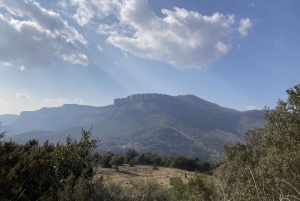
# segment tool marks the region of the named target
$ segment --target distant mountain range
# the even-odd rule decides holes
[[[7,114],[3,115],[0,115],[0,121],[2,124],[3,125],[9,125],[11,124],[19,118],[19,115]]]
[[[222,146],[225,144],[230,144],[236,141],[242,141],[245,131],[251,128],[263,126],[265,122],[261,117],[262,111],[256,110],[242,112],[217,105],[204,100],[192,95],[172,96],[160,94],[137,94],[124,98],[114,100],[114,104],[102,107],[98,107],[69,104],[54,108],[43,108],[37,111],[23,112],[20,115],[10,119],[12,123],[9,125],[3,123],[2,131],[7,131],[7,138],[12,138],[15,142],[24,143],[28,140],[33,138],[37,139],[41,142],[48,140],[55,143],[59,141],[64,142],[66,137],[70,134],[73,138],[80,138],[81,128],[88,129],[93,125],[93,137],[101,139],[98,150],[104,152],[110,150],[123,153],[126,149],[133,148],[141,152],[145,152],[149,151],[161,154],[176,155],[182,155],[209,160],[219,159],[222,152]],[[9,122],[6,118],[3,122]]]

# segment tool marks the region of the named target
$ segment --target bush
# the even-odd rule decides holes
[[[19,145],[11,141],[0,143],[0,200],[56,200],[60,197],[63,199],[74,193],[78,193],[80,191],[73,191],[74,187],[81,185],[90,187],[94,169],[94,163],[93,158],[90,154],[95,147],[98,140],[90,140],[91,130],[88,131],[82,130],[82,139],[78,142],[68,137],[65,145],[63,144],[50,144],[46,141],[42,146],[39,145],[37,140],[30,140],[24,145]],[[81,196],[85,197],[87,191],[83,190]],[[76,197],[80,197],[78,194]]]
[[[218,171],[219,182],[223,193],[228,200],[300,200],[300,194],[298,190],[300,188],[300,171],[299,166],[300,162],[299,158],[300,150],[300,85],[297,85],[292,89],[287,90],[288,97],[287,101],[279,100],[275,110],[265,109],[263,116],[266,121],[264,128],[255,129],[248,131],[245,136],[246,142],[224,147],[224,155],[222,163]]]
[[[135,164],[133,159],[131,159],[128,164],[129,164],[130,167],[134,167]]]

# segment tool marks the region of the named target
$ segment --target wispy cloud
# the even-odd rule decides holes
[[[256,106],[247,106],[247,110],[258,110],[260,109]]]
[[[238,29],[239,32],[243,37],[248,35],[248,29],[253,27],[253,24],[249,18],[244,19],[243,17],[240,21],[240,25]]]
[[[121,6],[122,5],[121,0],[71,0],[71,5],[77,7],[76,13],[72,16],[77,22],[79,25],[84,26],[88,25],[92,19],[96,17],[96,18],[101,19],[108,16],[112,14],[117,14],[117,13]]]
[[[77,102],[85,102],[83,100],[79,98],[75,98],[74,101]]]
[[[249,2],[248,7],[254,7],[256,5],[254,3],[250,3]]]
[[[23,99],[26,100],[24,99],[29,100],[35,100],[33,98],[27,95],[19,93],[16,93],[16,98],[19,99]]]
[[[11,66],[13,65],[9,62],[0,62],[0,64],[4,65],[5,66]]]
[[[67,103],[70,101],[67,99],[63,98],[60,98],[56,99],[45,99],[46,102],[55,103]]]
[[[103,49],[98,43],[97,48],[99,52],[103,52]]]
[[[19,67],[19,70],[24,71],[26,70],[26,67],[23,65]]]

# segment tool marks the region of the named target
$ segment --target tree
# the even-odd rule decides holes
[[[17,144],[11,141],[0,142],[0,200],[58,200],[58,197],[65,193],[79,194],[73,186],[67,185],[71,183],[75,185],[80,183],[84,184],[86,190],[81,192],[81,197],[90,194],[85,191],[91,189],[93,172],[94,170],[94,159],[90,153],[95,147],[98,140],[90,140],[91,130],[88,131],[82,130],[82,139],[78,142],[68,137],[66,144],[49,144],[47,140],[43,145],[39,145],[38,140],[30,140],[24,145]],[[57,192],[61,192],[63,193],[58,195]]]
[[[110,163],[111,159],[112,158],[114,154],[112,152],[108,152],[101,158],[100,163],[102,168],[110,168],[112,167]]]
[[[83,174],[87,177],[90,177],[93,171],[94,159],[91,153],[96,146],[96,145],[99,140],[95,139],[91,140],[91,132],[92,128],[86,132],[83,128],[82,131],[82,137],[78,143],[76,139],[72,139],[69,135],[66,140],[66,144],[58,143],[53,153],[54,157],[54,163],[56,175],[62,179],[64,179],[72,173],[74,174],[75,178],[77,178]]]
[[[116,171],[118,171],[118,166],[122,165],[122,163],[123,165],[125,161],[125,157],[124,156],[120,154],[118,154],[114,155],[111,159],[110,164],[116,166]]]
[[[0,132],[0,139],[4,137],[6,132]],[[0,130],[1,128],[2,122],[0,122]]]
[[[127,158],[126,157],[127,161],[128,162],[133,159],[139,155],[135,150],[136,149],[129,149],[125,154]]]
[[[224,147],[224,155],[222,163],[219,169],[219,176],[222,188],[228,199],[239,200],[299,200],[300,196],[298,189],[300,189],[300,171],[299,167],[300,163],[300,85],[297,85],[292,88],[287,90],[288,97],[287,101],[279,100],[274,111],[265,107],[263,118],[267,121],[264,127],[251,130],[247,132],[245,137],[246,143],[237,143],[233,145]]]

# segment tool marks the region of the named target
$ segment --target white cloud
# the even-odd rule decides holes
[[[74,101],[77,102],[85,102],[83,100],[79,98],[75,98]]]
[[[5,101],[5,100],[0,98],[0,103],[4,103]]]
[[[117,22],[110,18],[101,21],[96,31],[99,34],[108,36],[106,41],[111,44],[121,49],[126,55],[129,53],[136,56],[160,61],[168,63],[180,69],[193,68],[202,69],[208,67],[211,63],[215,62],[230,51],[231,45],[228,39],[229,34],[238,30],[243,36],[247,35],[247,31],[252,25],[249,18],[241,20],[239,29],[234,21],[235,15],[216,13],[210,16],[201,15],[200,13],[191,11],[176,7],[172,10],[164,9],[161,10],[163,17],[158,16],[152,11],[148,5],[147,0],[71,0],[69,4],[77,10],[72,15],[79,25],[84,26],[97,23],[97,19],[103,19],[111,15],[113,15]]]
[[[123,33],[123,34],[128,32],[124,29],[124,24],[122,28],[122,24],[112,23],[114,24],[109,25],[105,24],[101,24],[98,26],[97,33],[104,35],[112,35],[117,36]],[[126,28],[128,28],[127,26]]]
[[[5,66],[11,66],[13,65],[9,62],[0,62],[0,64],[4,65]]]
[[[24,71],[26,70],[26,67],[23,65],[19,67],[19,70]]]
[[[258,110],[260,109],[256,106],[247,106],[247,110]]]
[[[68,99],[60,98],[56,99],[48,99],[44,100],[47,102],[56,103],[67,103],[70,101]]]
[[[65,0],[60,0],[60,3],[59,1],[58,6],[64,9],[65,9],[67,8],[67,4]]]
[[[196,12],[189,11],[175,7],[174,11],[163,9],[162,12],[166,17],[161,18],[155,15],[153,11],[149,7],[146,0],[126,0],[119,14],[120,23],[130,25],[134,30],[132,36],[126,37],[121,34],[115,35],[110,35],[107,39],[107,41],[125,52],[129,52],[136,56],[162,61],[166,62],[181,69],[190,68],[196,68],[201,69],[218,60],[221,56],[226,54],[230,48],[230,44],[225,44],[222,40],[232,29],[234,22],[234,16],[216,13],[211,16],[204,16]]]
[[[84,26],[88,25],[93,18],[95,17],[99,19],[101,19],[108,16],[112,14],[117,14],[117,13],[121,6],[121,1],[119,0],[71,0],[71,5],[77,7],[76,13],[72,16],[77,22],[79,25]]]
[[[103,52],[103,49],[98,43],[97,48],[99,52]]]
[[[29,96],[24,94],[16,93],[16,98],[19,99],[33,100],[35,100]]]
[[[256,5],[254,3],[250,3],[249,5],[248,3],[248,7],[254,7]]]
[[[74,27],[69,26],[67,22],[61,19],[60,15],[52,11],[46,10],[33,0],[28,1],[24,0],[13,1],[9,0],[0,0],[0,7],[5,8],[7,13],[3,15],[0,12],[0,36],[2,40],[0,40],[0,62],[9,63],[15,66],[19,66],[23,65],[28,68],[45,67],[49,67],[52,62],[59,59],[62,59],[71,63],[75,64],[88,65],[88,58],[79,48],[76,43],[80,43],[84,45],[88,43],[82,35],[78,33]]]
[[[248,32],[247,32],[249,28],[251,28],[253,25],[249,18],[244,19],[243,17],[240,21],[240,25],[238,29],[239,32],[243,37],[248,35]]]

